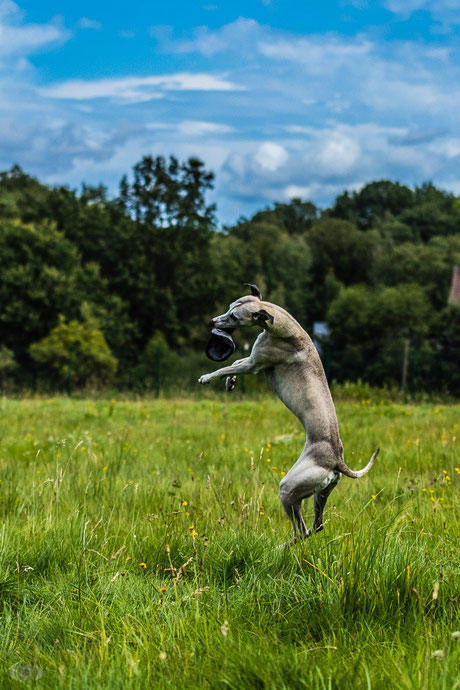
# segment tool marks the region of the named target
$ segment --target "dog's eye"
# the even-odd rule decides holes
[[[237,320],[239,319],[232,313],[231,312],[230,317],[231,319],[236,321]]]

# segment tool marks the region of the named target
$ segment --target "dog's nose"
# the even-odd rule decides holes
[[[215,323],[216,320],[214,318],[210,320],[209,325],[212,327],[214,327]]]

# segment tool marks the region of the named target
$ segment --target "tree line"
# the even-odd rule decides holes
[[[359,191],[341,193],[329,208],[319,209],[312,202],[295,199],[269,207],[219,230],[215,208],[205,198],[215,179],[200,160],[145,156],[134,168],[131,176],[122,178],[117,198],[109,198],[106,188],[83,185],[79,192],[63,186],[48,187],[16,166],[0,175],[0,386],[45,390],[67,387],[114,385],[142,390],[170,384],[187,385],[209,365],[202,352],[208,336],[208,320],[244,292],[243,282],[257,283],[266,299],[286,307],[311,334],[314,322],[326,322],[329,334],[321,346],[328,377],[339,382],[361,380],[377,385],[399,386],[405,355],[409,389],[447,392],[456,396],[460,389],[460,307],[448,301],[453,266],[460,264],[460,199],[428,182],[414,189],[388,180],[370,182]],[[257,334],[247,333],[234,338],[241,344]]]

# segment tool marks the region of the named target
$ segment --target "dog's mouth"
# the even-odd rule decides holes
[[[233,328],[213,328],[208,342],[206,348],[206,354],[209,359],[219,362],[228,359],[235,351],[236,347],[231,335],[235,329]]]

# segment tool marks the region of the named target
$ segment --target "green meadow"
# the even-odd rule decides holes
[[[276,547],[291,537],[291,527],[278,499],[278,482],[296,459],[303,445],[303,431],[291,413],[272,397],[248,400],[204,392],[202,399],[99,401],[64,399],[1,400],[0,435],[0,688],[147,688],[316,689],[353,688],[452,689],[460,687],[460,656],[459,405],[399,404],[379,399],[336,403],[346,461],[353,470],[364,466],[377,446],[382,449],[371,472],[360,480],[344,478],[328,499],[325,531],[283,551]],[[303,503],[307,523],[313,522],[312,500]]]

